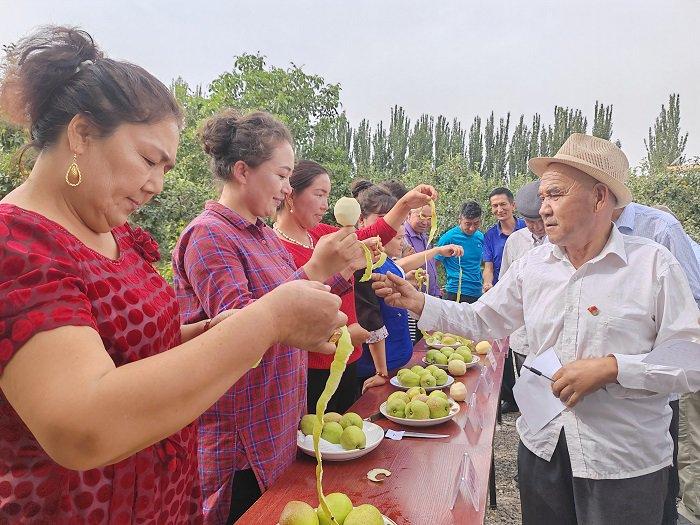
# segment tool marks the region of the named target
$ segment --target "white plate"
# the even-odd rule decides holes
[[[472,356],[472,360],[470,363],[466,363],[467,368],[469,368],[476,365],[480,363],[480,360],[479,355],[473,354]],[[429,363],[427,362],[425,356],[422,360],[422,363],[426,365],[426,367],[431,365],[432,364],[444,370],[448,370],[448,365],[444,365],[435,363]]]
[[[319,443],[322,459],[325,461],[346,461],[358,458],[367,454],[378,446],[381,442],[384,436],[384,430],[379,426],[374,423],[363,421],[363,427],[366,437],[366,446],[364,449],[348,450],[344,450],[340,444],[333,444],[321,439]],[[304,453],[315,458],[315,453],[313,447],[312,436],[304,436],[302,432],[298,429],[297,436],[297,445]]]
[[[428,392],[435,390],[440,390],[448,387],[454,383],[454,378],[448,374],[447,382],[445,384],[433,387],[422,387]],[[404,386],[400,383],[397,376],[395,376],[390,379],[390,383],[394,386],[401,389],[407,390],[413,387]]]
[[[439,349],[447,347],[455,349],[461,346],[466,346],[462,343],[458,342],[451,345],[446,345],[439,343],[435,343],[427,345],[431,348]]]
[[[386,401],[380,405],[380,412],[389,420],[406,426],[419,427],[425,427],[437,425],[452,420],[460,411],[460,407],[458,403],[451,399],[450,398],[451,408],[450,413],[446,416],[442,418],[422,420],[394,417],[387,413],[386,408]]]

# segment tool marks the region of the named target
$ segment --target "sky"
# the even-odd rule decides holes
[[[619,139],[633,166],[645,156],[644,139],[671,92],[681,94],[681,127],[690,134],[685,156],[700,155],[700,0],[559,0],[497,1],[333,0],[239,1],[123,0],[112,2],[101,0],[0,0],[0,45],[13,42],[37,26],[52,23],[77,25],[90,32],[107,55],[140,64],[166,83],[181,75],[190,85],[206,85],[233,65],[234,55],[261,52],[273,66],[286,67],[292,62],[342,87],[341,102],[353,126],[363,119],[388,122],[391,106],[402,105],[412,120],[424,113],[460,119],[467,129],[476,114],[485,118],[493,110],[498,118],[511,111],[511,122],[524,113],[528,122],[537,111],[547,125],[552,122],[554,105],[582,108],[592,128],[594,101],[613,105],[613,138]]]

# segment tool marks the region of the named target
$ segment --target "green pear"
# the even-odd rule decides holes
[[[355,426],[351,425],[344,430],[340,437],[340,445],[346,450],[351,450],[364,449],[366,446],[366,436],[363,430]]]
[[[317,420],[315,414],[308,414],[303,416],[300,423],[300,427],[302,432],[305,436],[310,435],[313,433],[314,422]]]
[[[403,374],[399,380],[402,385],[408,387],[417,387],[420,383],[420,376],[414,373],[409,371],[408,373]]]
[[[425,339],[427,346],[432,346],[439,343],[439,339],[434,337],[429,337]]]
[[[357,414],[353,412],[349,412],[344,414],[339,422],[341,426],[345,429],[349,426],[353,426],[357,427],[361,429],[363,428],[363,421],[361,417]]]
[[[459,353],[455,352],[449,357],[448,364],[450,360],[451,361],[458,360],[462,362],[465,362],[465,358],[461,355]]]
[[[327,422],[337,422],[339,423],[342,417],[342,415],[336,412],[327,412],[329,413],[325,413],[323,419],[324,423]]]
[[[343,525],[384,525],[384,519],[380,511],[373,506],[368,504],[364,504],[352,509],[345,519]]]
[[[426,402],[429,397],[427,394],[420,394],[416,396],[411,400],[416,400]]]
[[[446,357],[449,358],[454,352],[453,348],[445,347],[441,349],[440,348],[440,352]]]
[[[455,337],[451,335],[447,336],[442,337],[442,344],[450,346],[450,345],[454,345],[457,341]]]
[[[434,376],[429,372],[426,372],[425,374],[420,377],[420,386],[427,388],[435,387],[436,385],[436,380]]]
[[[426,403],[422,401],[417,400],[413,400],[405,407],[406,418],[411,419],[430,419],[430,409]]]
[[[343,432],[343,428],[339,423],[335,422],[329,422],[324,424],[321,434],[321,438],[331,443],[336,444],[340,444],[340,438]]]
[[[435,419],[445,417],[449,415],[450,409],[450,404],[448,400],[440,397],[429,397],[426,403],[429,408],[430,416],[431,419]]]
[[[442,353],[439,353],[439,354],[435,356],[435,364],[442,365],[447,365],[448,363],[448,356]]]
[[[440,397],[446,400],[448,400],[448,396],[447,395],[444,391],[440,390],[435,390],[430,393],[429,397]]]
[[[419,365],[414,365],[410,370],[415,374],[420,375],[425,370],[424,367],[423,367]]]
[[[446,384],[448,380],[448,375],[446,371],[441,369],[439,369],[435,374],[436,384],[437,386],[441,386]]]
[[[433,376],[437,370],[440,370],[440,368],[433,364],[432,364],[425,369],[430,372]]]
[[[406,392],[402,391],[397,391],[393,393],[388,397],[387,401],[397,398],[402,400],[407,404],[411,399]]]
[[[426,390],[422,387],[416,386],[411,388],[406,392],[406,393],[410,399],[420,394],[426,394]]]
[[[299,501],[290,501],[285,506],[278,521],[280,525],[319,525],[319,520],[316,511],[307,503]]]
[[[443,333],[439,331],[434,331],[432,335],[437,338],[440,339],[444,335]]]
[[[343,493],[338,492],[325,495],[326,502],[337,523],[342,525],[346,519],[347,515],[352,511],[353,507],[352,503],[349,497]],[[318,521],[320,525],[331,525],[332,523],[331,518],[327,516],[320,506],[316,510],[318,517]]]
[[[386,409],[388,414],[394,417],[401,418],[405,418],[405,408],[407,403],[402,399],[397,397],[392,399],[390,398],[387,402]]]
[[[437,355],[440,355],[440,351],[436,349],[430,349],[426,354],[426,362],[430,363],[434,363]]]
[[[410,369],[402,368],[404,369],[400,369],[397,373],[397,377],[400,378],[402,377],[402,375],[408,372],[410,372]]]

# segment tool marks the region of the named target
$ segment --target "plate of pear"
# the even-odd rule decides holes
[[[432,391],[429,395],[420,387],[415,387],[405,392],[393,392],[386,401],[380,405],[380,412],[389,420],[406,426],[421,427],[434,426],[451,420],[460,412],[460,405],[451,399],[443,392],[438,390]]]
[[[439,390],[450,386],[454,381],[453,377],[449,376],[447,372],[436,365],[431,365],[425,368],[420,365],[415,365],[409,369],[405,368],[398,371],[396,376],[390,379],[390,384],[399,388],[408,389],[415,387],[421,387],[428,391]]]
[[[321,454],[323,461],[347,461],[366,455],[377,447],[381,442],[385,434],[381,427],[368,421],[364,421],[358,414],[351,412],[341,415],[335,412],[329,412],[324,415],[324,423],[319,444]],[[307,455],[315,457],[313,442],[313,428],[316,415],[308,414],[302,417],[297,435],[297,446]]]
[[[439,349],[447,347],[454,348],[465,345],[469,345],[471,341],[463,337],[448,333],[444,333],[437,331],[430,334],[429,333],[425,339],[426,343],[429,347]]]
[[[440,349],[433,348],[428,350],[422,362],[427,365],[433,365],[447,371],[449,363],[453,360],[459,360],[465,362],[468,368],[480,362],[479,358],[468,345],[463,345],[456,348],[448,347],[444,347]]]
[[[325,496],[327,504],[336,522],[340,525],[397,525],[394,521],[385,516],[373,505],[367,504],[355,506],[347,495],[338,492],[329,494]],[[284,508],[277,525],[331,525],[331,520],[326,513],[322,511],[320,505],[315,509],[306,502],[296,501],[290,501]]]

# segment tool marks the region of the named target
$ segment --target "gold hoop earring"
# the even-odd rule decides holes
[[[78,186],[82,181],[82,175],[80,170],[77,164],[77,154],[73,154],[73,161],[70,165],[66,173],[65,180],[68,185],[72,187]],[[76,178],[78,181],[73,182]]]

